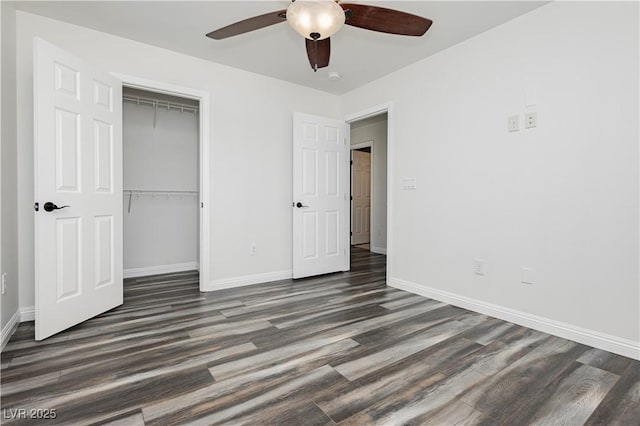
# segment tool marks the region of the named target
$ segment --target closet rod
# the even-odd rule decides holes
[[[123,101],[133,103],[151,106],[155,108],[165,108],[169,110],[172,109],[178,110],[184,112],[189,112],[198,113],[199,109],[197,106],[167,101],[164,101],[150,98],[140,97],[128,95],[123,95]]]

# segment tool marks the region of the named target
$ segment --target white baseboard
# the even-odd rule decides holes
[[[26,306],[28,307],[23,307],[19,309],[20,315],[20,322],[34,321],[35,319],[35,306]]]
[[[378,247],[374,247],[372,246],[370,250],[371,252],[379,254],[386,255],[387,253],[387,249],[385,248]]]
[[[20,312],[18,309],[12,316],[7,324],[3,327],[1,332],[0,347],[0,352],[4,349],[6,345],[17,328],[20,321]]]
[[[224,289],[240,287],[250,285],[258,284],[292,278],[292,270],[288,270],[284,271],[278,271],[260,274],[213,280],[205,291],[212,291]]]
[[[153,266],[136,268],[124,269],[123,274],[123,278],[129,278],[146,276],[187,271],[197,270],[199,266],[197,262],[186,262],[177,264]]]
[[[630,340],[606,334],[527,313],[481,301],[396,278],[390,278],[388,284],[393,287],[436,300],[494,317],[523,326],[611,352],[635,359],[640,361],[640,342]]]

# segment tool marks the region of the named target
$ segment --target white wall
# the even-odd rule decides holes
[[[343,96],[344,117],[386,102],[394,103],[391,119],[392,172],[391,274],[392,284],[496,313],[560,333],[564,327],[569,335],[605,345],[609,339],[613,349],[638,356],[640,313],[638,226],[639,212],[638,3],[554,2]],[[507,134],[507,116],[517,112],[523,120],[525,92],[537,102],[538,128]],[[483,277],[473,275],[472,260],[485,259],[488,273]],[[520,284],[522,266],[534,268],[534,285]],[[416,191],[401,190],[403,177],[416,177]]]
[[[343,118],[386,102],[394,102],[390,121],[393,152],[391,166],[392,192],[388,196],[394,212],[390,224],[393,240],[390,270],[393,284],[483,307],[492,306],[546,324],[608,339],[616,347],[637,347],[639,339],[638,158],[638,3],[554,2],[348,94],[340,98],[106,34],[19,12],[17,40],[18,194],[19,216],[20,306],[33,305],[33,266],[32,37],[38,35],[108,70],[211,92],[212,231],[213,280],[291,269],[291,114],[294,110],[333,117],[341,103]],[[523,97],[527,91],[537,99],[538,128],[510,134],[506,132],[507,115],[525,112]],[[534,267],[535,284],[526,286],[520,283],[521,266]],[[487,261],[487,276],[472,275],[472,261],[478,257]],[[416,177],[416,191],[401,191],[402,177]],[[252,242],[257,244],[258,256],[249,256]]]
[[[372,167],[373,179],[371,216],[371,233],[370,237],[371,241],[370,246],[372,251],[382,253],[386,253],[387,243],[387,113],[383,114],[352,123],[350,127],[350,142],[352,146],[365,142],[372,141],[373,169]]]
[[[7,293],[1,296],[1,325],[3,332],[18,309],[18,251],[17,212],[17,189],[15,184],[17,176],[16,114],[15,104],[16,100],[16,13],[12,6],[5,2],[1,2],[1,83],[1,135],[0,158],[1,182],[0,223],[1,240],[0,273],[7,273]]]
[[[199,173],[198,114],[158,108],[154,128],[154,107],[124,102],[123,107],[123,139],[124,189],[172,191],[198,191]],[[195,269],[198,258],[198,247],[199,199],[197,194],[160,196],[148,195],[132,196],[130,210],[128,195],[124,201],[124,266],[125,276],[146,275],[161,272],[170,266],[184,270]],[[153,97],[154,93],[142,92],[144,97]]]
[[[20,306],[34,305],[33,248],[33,222],[31,208],[33,202],[32,55],[33,36],[39,36],[109,71],[207,91],[211,96],[211,224],[211,264],[213,282],[241,276],[270,274],[291,270],[291,207],[292,177],[291,173],[292,113],[296,111],[334,117],[339,109],[339,97],[328,94],[110,35],[30,14],[18,12],[17,55],[18,81],[18,167],[20,254]],[[250,256],[251,243],[257,244],[257,256]]]

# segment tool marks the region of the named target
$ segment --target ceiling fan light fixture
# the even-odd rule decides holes
[[[345,19],[345,14],[343,9],[333,0],[295,0],[289,6],[286,13],[287,21],[299,34],[308,39],[316,40],[322,40],[332,36],[344,25]]]

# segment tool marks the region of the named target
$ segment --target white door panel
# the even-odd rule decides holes
[[[122,270],[122,196],[121,85],[120,81],[45,41],[36,38],[34,67],[35,197],[40,209],[35,213],[36,299],[36,339],[43,339],[121,304],[123,295]],[[45,211],[45,202],[51,202],[62,209]]]
[[[348,232],[348,192],[349,154],[346,127],[344,122],[326,118],[294,113],[293,154],[293,277],[298,278],[349,269],[347,230]],[[297,207],[295,203],[301,203],[301,207]]]

